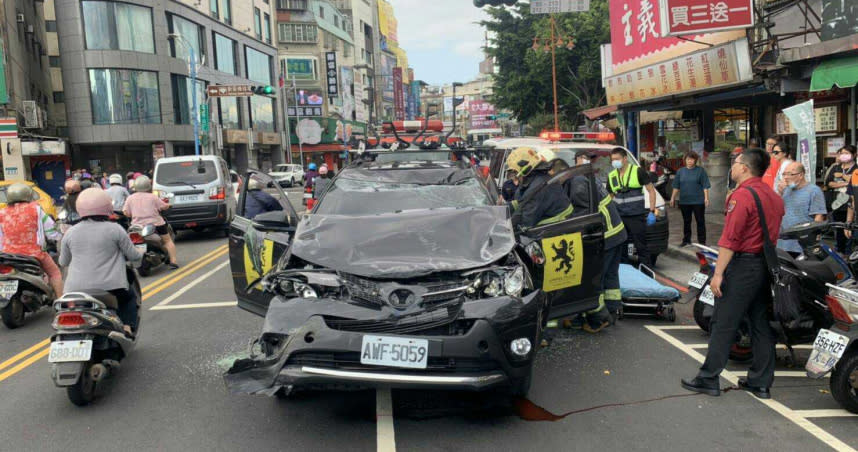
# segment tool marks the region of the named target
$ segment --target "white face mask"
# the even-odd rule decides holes
[[[623,164],[621,160],[612,160],[612,162],[611,163],[613,168],[617,169],[621,169],[623,166]]]
[[[587,159],[583,159],[581,162],[583,163],[581,164],[590,164],[591,162],[591,161]]]

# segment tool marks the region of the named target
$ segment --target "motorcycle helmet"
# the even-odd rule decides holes
[[[519,176],[522,177],[528,174],[543,161],[534,149],[527,147],[519,147],[510,154],[507,160],[507,166]]]
[[[542,160],[546,162],[550,162],[556,159],[557,158],[555,152],[551,150],[546,149],[538,150],[538,154]]]
[[[146,192],[150,191],[152,187],[152,183],[148,176],[141,175],[134,178],[134,187],[136,192]]]
[[[6,195],[8,204],[23,202],[29,202],[33,200],[34,193],[31,187],[26,184],[20,183],[16,183],[9,186],[6,192]]]
[[[115,184],[122,185],[123,181],[122,175],[118,174],[113,174],[109,176],[109,184],[111,185]]]
[[[74,179],[70,179],[65,182],[64,186],[64,190],[67,195],[78,193],[82,190],[81,185],[79,181]]]
[[[111,197],[107,193],[102,190],[91,188],[81,192],[76,202],[76,209],[81,218],[97,216],[109,217],[113,212],[113,205]]]
[[[308,169],[311,170],[315,170],[317,169],[317,165],[315,163],[311,163],[308,165]]]
[[[93,187],[93,185],[94,185],[92,181],[88,179],[85,179],[80,181],[80,185],[82,190],[85,190]]]

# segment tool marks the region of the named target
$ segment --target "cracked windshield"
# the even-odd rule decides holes
[[[128,450],[519,450],[568,449],[571,443],[606,450],[858,450],[858,216],[858,0],[822,0],[45,0],[7,2],[0,34],[0,337],[0,430],[8,451],[114,450],[119,431]]]

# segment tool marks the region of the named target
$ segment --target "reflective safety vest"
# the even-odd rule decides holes
[[[556,215],[542,220],[537,223],[537,226],[540,226],[555,223],[562,221],[566,219],[572,215],[574,211],[574,207],[570,204],[568,207]]]
[[[644,192],[638,178],[639,166],[630,163],[625,173],[624,177],[620,178],[619,170],[615,169],[608,175],[608,182],[614,195],[614,201],[621,216],[645,215],[647,211],[645,204]]]
[[[598,207],[599,211],[604,217],[606,226],[605,236],[605,249],[610,249],[626,242],[627,238],[627,234],[619,211],[616,205],[612,201],[611,196],[605,195],[599,203]]]

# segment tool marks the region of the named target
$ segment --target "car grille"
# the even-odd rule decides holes
[[[435,309],[456,304],[465,293],[464,288],[470,281],[457,279],[452,281],[416,282],[415,286],[420,286],[427,291],[420,302],[423,309]],[[339,274],[352,298],[365,303],[380,306],[389,304],[382,294],[381,283],[368,279],[346,274]]]
[[[456,319],[458,309],[451,315],[447,309],[443,309],[408,317],[393,321],[387,320],[355,320],[332,317],[328,316],[324,318],[326,325],[332,329],[351,332],[374,333],[407,334],[425,336],[459,336],[467,334],[473,325],[474,320]]]
[[[394,370],[399,373],[454,372],[484,372],[496,370],[500,368],[495,361],[464,358],[428,357],[427,369],[411,369],[361,364],[359,352],[296,352],[287,361],[286,366],[309,366],[329,368],[344,370],[370,370],[374,371],[385,370]]]

